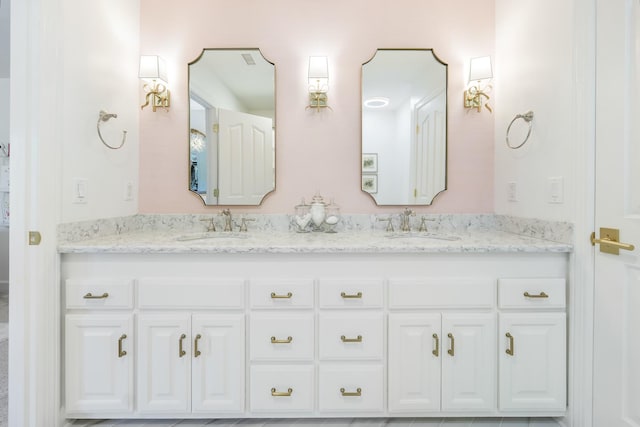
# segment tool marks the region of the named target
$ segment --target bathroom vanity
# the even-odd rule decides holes
[[[152,230],[61,243],[61,294],[63,334],[63,406],[68,418],[197,418],[506,416],[563,416],[566,409],[567,379],[567,264],[571,245],[493,230],[468,230],[427,235],[345,231],[337,234],[277,232],[208,235],[199,231]]]

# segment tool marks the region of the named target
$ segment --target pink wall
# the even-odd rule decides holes
[[[377,207],[372,199],[360,190],[360,66],[370,58],[377,48],[433,48],[438,57],[449,65],[448,190],[437,197],[432,206],[417,208],[419,212],[448,213],[484,213],[493,211],[494,190],[493,185],[493,117],[485,112],[463,111],[462,98],[470,56],[494,55],[494,0],[327,0],[323,1],[299,0],[187,0],[178,2],[169,0],[141,0],[141,54],[159,54],[168,61],[172,104],[170,112],[144,110],[140,116],[140,175],[139,212],[144,213],[201,213],[220,208],[205,207],[197,196],[187,191],[188,137],[188,99],[187,64],[196,58],[203,48],[230,47],[258,47],[276,67],[277,102],[276,191],[268,196],[260,207],[237,209],[243,212],[272,213],[289,213],[302,197],[309,199],[317,190],[326,198],[334,198],[344,213],[395,212],[398,207]],[[328,55],[330,78],[329,103],[334,110],[317,113],[306,109],[306,75],[309,56]]]

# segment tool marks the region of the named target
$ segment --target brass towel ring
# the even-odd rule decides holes
[[[119,146],[111,146],[103,139],[100,128],[101,122],[106,122],[112,118],[117,118],[117,114],[113,114],[105,112],[102,109],[99,113],[99,117],[97,123],[97,132],[100,139],[103,144],[110,149],[119,149],[124,145],[126,138],[127,131],[123,129],[123,137],[121,142]]]
[[[507,129],[506,134],[506,143],[509,148],[513,149],[517,149],[523,146],[528,140],[531,134],[532,128],[532,122],[534,115],[533,111],[529,111],[523,114],[517,114],[514,118],[510,123]],[[527,134],[524,140],[520,144],[515,146],[511,145],[509,137],[510,130],[514,122],[519,119],[523,119],[529,126]]]

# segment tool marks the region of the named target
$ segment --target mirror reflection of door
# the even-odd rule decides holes
[[[205,49],[200,57],[189,64],[190,116],[189,180],[188,189],[200,196],[206,205],[259,205],[266,195],[275,190],[275,70],[273,65],[265,60],[258,49]]]
[[[275,184],[273,178],[272,168],[274,159],[272,123],[271,119],[255,115],[220,109],[219,114],[218,151],[219,155],[218,168],[220,181],[218,203],[226,205],[248,205],[259,204],[265,194],[272,190]]]
[[[430,49],[379,49],[371,60],[362,65],[362,189],[370,194],[378,205],[430,205],[438,194],[446,189],[447,99],[447,65],[441,62]],[[376,167],[372,170],[363,163],[370,157],[377,158]]]

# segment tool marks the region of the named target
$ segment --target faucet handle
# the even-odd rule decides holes
[[[377,221],[387,221],[387,225],[386,230],[388,232],[394,232],[394,229],[391,216],[386,218],[377,218]]]
[[[245,217],[241,218],[241,223],[239,229],[240,232],[246,232],[248,231],[247,224],[248,221],[255,221],[255,219],[253,218],[243,218]]]
[[[211,218],[201,218],[200,221],[207,222],[208,222],[207,227],[207,232],[215,232],[216,230],[216,229],[213,217],[209,217]]]
[[[424,216],[421,217],[421,222],[419,228],[419,232],[426,232],[428,231],[426,223],[426,221],[435,221],[435,219],[431,218],[427,218]]]

